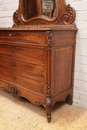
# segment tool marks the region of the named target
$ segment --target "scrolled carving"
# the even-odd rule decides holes
[[[47,95],[51,95],[51,85],[49,83],[47,86]]]
[[[70,6],[70,5],[69,3],[66,7],[66,12],[60,16],[60,19],[58,23],[61,24],[73,24],[73,23],[75,19],[76,14],[74,9]]]
[[[47,34],[48,32],[47,36],[48,44],[52,44],[52,31],[48,31]]]
[[[13,15],[13,20],[16,25],[19,25],[21,22],[20,18],[18,16],[18,10],[16,10]]]
[[[47,38],[48,46],[48,50],[51,50],[52,40],[52,31],[48,31],[47,34]]]

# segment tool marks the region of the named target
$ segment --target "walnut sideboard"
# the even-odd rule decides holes
[[[0,88],[3,88],[7,90],[15,97],[23,97],[27,99],[36,105],[43,105],[46,109],[48,122],[52,121],[51,120],[51,113],[52,107],[56,102],[65,100],[68,104],[72,104],[73,87],[74,67],[75,47],[76,41],[75,43],[76,35],[76,27],[72,25],[58,25],[60,26],[55,25],[53,26],[37,26],[21,28],[22,27],[16,28],[17,27],[11,28],[4,28],[0,29]]]

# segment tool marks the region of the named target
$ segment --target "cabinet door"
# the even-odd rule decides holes
[[[64,48],[60,48],[54,49],[52,51],[52,69],[51,67],[52,71],[52,78],[51,76],[52,80],[52,84],[51,82],[52,86],[52,93],[53,95],[57,95],[67,90],[72,87],[72,75],[73,69],[72,71],[73,67],[73,54],[74,50],[73,52],[73,47],[68,47]]]

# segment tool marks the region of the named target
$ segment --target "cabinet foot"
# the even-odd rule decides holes
[[[48,115],[47,118],[48,123],[52,122],[51,121],[51,116]]]
[[[69,94],[66,98],[66,103],[70,105],[72,105],[73,102],[71,94],[70,96]]]

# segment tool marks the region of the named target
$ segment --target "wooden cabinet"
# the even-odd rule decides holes
[[[73,24],[54,25],[49,24],[45,25],[23,25],[23,21],[21,20],[19,25],[17,17],[14,14],[14,18],[17,19],[13,28],[4,28],[0,29],[0,88],[3,88],[9,91],[13,96],[18,97],[23,97],[27,99],[36,105],[43,105],[46,109],[48,122],[52,121],[51,120],[51,110],[54,104],[59,101],[63,101],[65,100],[68,104],[72,104],[73,87],[74,67],[75,47],[76,31],[77,29],[75,25]],[[34,24],[36,20],[37,22],[38,23],[37,19],[35,20],[34,18],[33,24]]]

